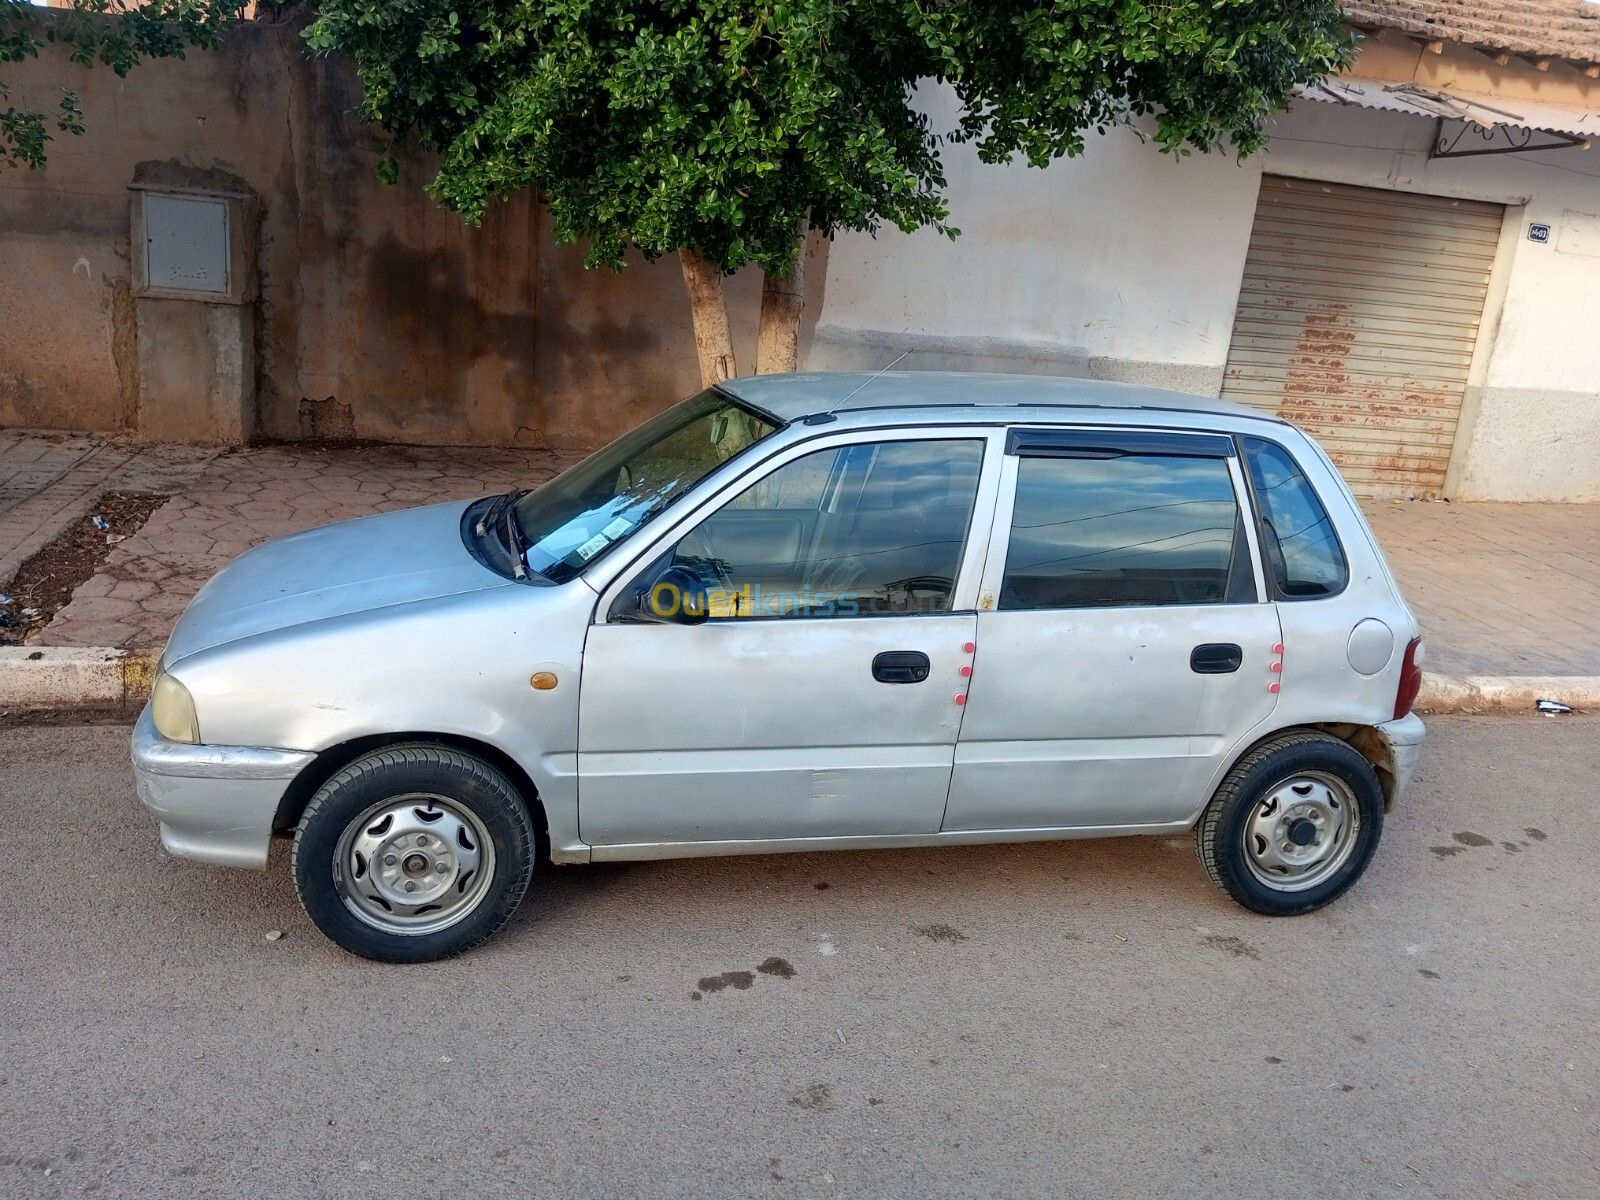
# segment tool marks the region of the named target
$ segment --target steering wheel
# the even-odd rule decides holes
[[[948,577],[937,575],[921,575],[894,582],[891,587],[904,589],[908,598],[914,600],[924,596],[936,599],[947,599],[953,594],[954,580]]]

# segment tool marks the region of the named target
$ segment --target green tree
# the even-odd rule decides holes
[[[214,48],[243,5],[236,0],[146,0],[140,4],[119,0],[76,0],[63,9],[40,8],[25,0],[0,0],[0,66],[32,58],[47,44],[67,46],[72,62],[85,67],[101,63],[123,76],[144,57],[182,57],[187,47]],[[73,134],[83,133],[82,110],[77,95],[63,87],[49,110],[15,106],[4,78],[0,79],[0,168],[22,166],[41,170],[46,164],[51,131]]]
[[[561,242],[586,242],[588,265],[621,268],[630,247],[650,258],[678,253],[691,300],[702,375],[708,382],[735,372],[721,277],[750,263],[765,272],[757,371],[794,366],[804,232],[932,227],[952,236],[940,151],[945,139],[972,143],[985,162],[1024,159],[1037,166],[1083,151],[1086,132],[1137,121],[1163,150],[1257,149],[1267,120],[1296,85],[1336,70],[1349,50],[1334,0],[628,0],[318,0],[308,44],[349,58],[363,79],[363,112],[397,139],[412,136],[444,156],[429,189],[440,202],[477,222],[490,202],[536,186]],[[951,84],[962,103],[956,129],[936,132],[913,98],[925,80]]]

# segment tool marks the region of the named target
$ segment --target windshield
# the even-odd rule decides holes
[[[515,513],[527,538],[526,567],[555,583],[565,583],[722,464],[776,430],[777,425],[713,388],[673,406],[517,501]]]

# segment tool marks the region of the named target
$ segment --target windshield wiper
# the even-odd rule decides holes
[[[474,527],[474,534],[481,539],[486,534],[488,529],[498,518],[507,499],[507,495],[501,495],[490,502],[478,519]]]
[[[532,489],[515,489],[494,499],[484,510],[474,525],[475,536],[484,538],[491,527],[498,528],[502,519],[508,518],[503,539],[513,558],[513,571],[516,579],[525,578],[527,573],[524,556],[526,552],[526,536],[515,513],[515,504]]]
[[[525,561],[526,547],[526,538],[517,513],[515,499],[505,505],[504,516],[507,538],[507,544],[512,553],[514,577],[520,580],[526,578],[527,572]]]

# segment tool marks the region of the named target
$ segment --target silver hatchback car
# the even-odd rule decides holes
[[[674,406],[537,490],[363,518],[275,540],[247,552],[205,585],[175,628],[132,744],[138,790],[170,852],[211,863],[264,868],[273,834],[293,834],[292,872],[306,912],[339,945],[375,960],[421,961],[461,952],[487,939],[511,916],[543,864],[1195,832],[1199,859],[1216,886],[1256,913],[1297,914],[1329,903],[1360,877],[1417,762],[1425,730],[1411,709],[1420,684],[1420,632],[1355,501],[1320,448],[1289,424],[1258,412],[1176,393],[1073,379],[907,373],[767,376],[730,381]]]

